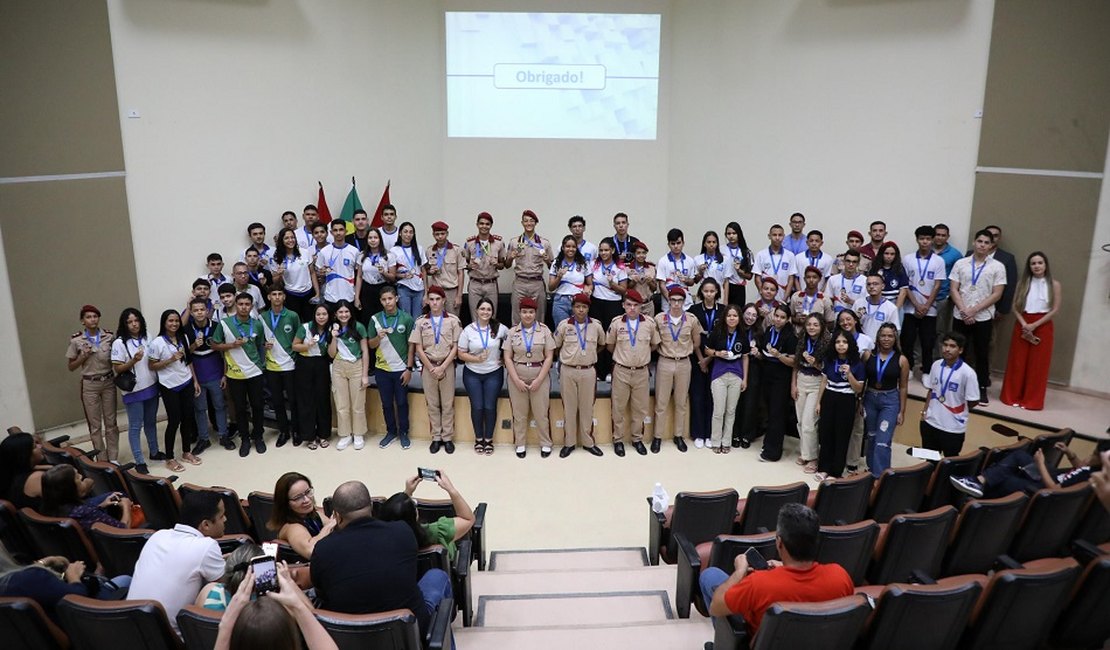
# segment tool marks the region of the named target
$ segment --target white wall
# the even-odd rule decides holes
[[[0,383],[0,414],[3,414],[2,429],[6,429],[11,426],[18,426],[25,431],[35,431],[29,396],[24,371],[24,363],[18,342],[20,334],[16,322],[12,294],[1,228],[0,231],[0,337],[7,343],[0,346]],[[55,363],[60,362],[60,357],[51,361]]]
[[[1107,325],[1110,321],[1110,253],[1101,248],[1110,243],[1110,158],[1108,156],[1103,174],[1102,186],[1090,256],[1086,285],[1082,291],[1083,306],[1077,336],[1079,343],[1076,347],[1072,370],[1071,383],[1073,387],[1105,395],[1110,395],[1110,348],[1107,344]],[[1065,288],[1066,299],[1080,299],[1080,292],[1075,290],[1069,291]]]

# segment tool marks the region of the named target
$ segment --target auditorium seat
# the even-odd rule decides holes
[[[1044,455],[1046,467],[1050,470],[1056,469],[1064,455],[1063,452],[1055,448],[1055,443],[1060,442],[1065,445],[1069,445],[1074,435],[1074,431],[1068,427],[1059,431],[1040,434],[1033,439],[1033,446],[1034,450],[1041,450]]]
[[[1110,513],[1102,504],[1096,496],[1092,494],[1078,525],[1072,535],[1072,539],[1085,541],[1095,546],[1110,541]]]
[[[37,602],[29,598],[0,597],[0,630],[3,630],[3,642],[5,650],[63,650],[69,647],[69,640],[63,631],[50,620]]]
[[[776,530],[777,525],[777,516],[782,506],[789,503],[806,504],[810,488],[807,483],[801,481],[779,486],[755,486],[750,489],[746,498],[737,502],[735,522],[732,528],[732,534],[747,535]]]
[[[0,498],[0,541],[12,556],[19,562],[24,564],[29,563],[42,557],[37,553],[33,540],[29,536],[13,504],[6,500]]]
[[[679,618],[688,618],[691,604],[704,616],[708,616],[708,604],[703,602],[699,586],[700,572],[710,566],[719,568],[730,574],[734,571],[734,559],[749,548],[755,548],[766,559],[779,559],[775,543],[776,535],[772,531],[750,535],[718,535],[712,541],[695,546],[680,533],[674,534],[678,556],[676,583],[676,611]]]
[[[838,650],[852,647],[859,635],[872,610],[867,598],[859,594],[819,603],[776,603],[765,612],[759,630],[751,644],[752,650],[767,650],[787,648],[804,648],[808,650]]]
[[[855,523],[865,519],[874,484],[874,478],[868,471],[846,478],[828,478],[821,482],[817,490],[809,494],[809,505],[817,514],[821,524],[829,526]]]
[[[677,555],[674,533],[680,533],[695,546],[710,541],[717,535],[731,532],[736,513],[738,494],[733,488],[709,492],[679,492],[675,497],[675,504],[662,513],[651,511],[651,498],[647,498],[649,510],[649,537],[648,552],[650,565],[658,565],[661,558],[667,564],[675,563]]]
[[[861,648],[879,650],[894,648],[901,650],[953,650],[958,647],[964,630],[982,591],[982,586],[978,579],[984,576],[958,576],[943,579],[932,585],[899,583],[865,588],[869,594],[878,589],[875,611],[864,632]]]
[[[488,503],[482,502],[473,508],[475,520],[466,538],[471,540],[472,556],[478,563],[478,570],[484,571],[486,567],[486,561],[485,520]],[[418,518],[421,523],[430,524],[435,522],[441,517],[454,517],[458,516],[450,500],[434,500],[414,498],[417,508]]]
[[[220,495],[225,507],[225,512],[227,519],[225,526],[225,534],[245,534],[257,540],[256,532],[248,515],[243,507],[242,502],[234,490],[220,486],[201,486],[190,483],[185,483],[177,488],[180,497],[184,498],[190,493],[204,490],[216,492]]]
[[[977,473],[981,473],[982,470],[1001,460],[1010,454],[1019,451],[1021,451],[1032,454],[1033,440],[1023,437],[1010,444],[1006,445],[997,446],[990,448],[983,448],[985,451],[985,456],[982,464]],[[992,428],[996,430],[999,425],[995,424]]]
[[[41,448],[45,461],[51,465],[67,464],[77,468],[76,457],[83,456],[90,458],[95,458],[98,454],[97,450],[86,451],[63,444],[69,440],[69,436],[61,436],[48,440],[44,438],[41,442]]]
[[[82,476],[93,481],[93,486],[91,494],[119,493],[130,498],[131,494],[130,488],[125,479],[120,466],[104,461],[97,461],[84,456],[77,456],[75,459],[77,467]],[[134,464],[128,464],[122,469],[130,469]]]
[[[254,543],[254,541],[250,536],[241,533],[239,534],[225,535],[215,539],[220,547],[220,552],[225,555],[235,550],[244,543],[249,542]],[[278,560],[285,560],[292,564],[298,562],[305,562],[301,557],[294,552],[286,545],[295,560],[283,555],[282,550],[282,545],[279,545]]]
[[[38,558],[55,555],[64,557],[71,561],[84,561],[89,572],[96,570],[99,560],[93,546],[79,524],[71,518],[58,518],[41,515],[30,508],[24,508],[19,511],[20,518],[29,537],[35,546],[36,554]]]
[[[157,530],[175,527],[178,519],[180,507],[180,496],[171,484],[176,480],[177,476],[163,477],[141,474],[134,469],[129,469],[125,475],[131,487],[131,492],[135,501],[142,506],[146,521],[146,527]]]
[[[1072,535],[1087,507],[1091,492],[1089,485],[1083,483],[1065,488],[1046,488],[1037,491],[1029,501],[1015,537],[1009,550],[1009,556],[1020,563],[1039,558],[1065,556],[1068,552]]]
[[[977,474],[986,452],[980,448],[961,455],[944,457],[936,463],[926,488],[924,501],[921,510],[931,510],[944,505],[958,505],[957,500],[961,494],[952,487],[949,479],[953,476],[973,476]]]
[[[875,486],[871,501],[869,517],[880,523],[886,523],[894,516],[899,514],[917,512],[923,500],[925,488],[929,481],[933,471],[932,465],[926,461],[911,466],[900,468],[889,468],[881,474]]]
[[[151,529],[122,529],[98,522],[94,524],[88,534],[99,557],[106,576],[133,575],[135,566],[143,548],[155,531]]]
[[[270,530],[267,525],[273,510],[273,493],[254,491],[248,494],[248,513],[255,531],[255,539],[260,543],[273,541],[276,537],[277,531]]]
[[[1110,616],[1107,611],[1107,606],[1110,602],[1110,554],[1100,556],[1087,564],[1071,593],[1068,604],[1064,609],[1049,639],[1051,646],[1055,648],[1097,648],[1102,646],[1110,636]],[[1027,568],[1039,566],[1040,561],[1033,561],[1026,564]]]
[[[1068,600],[1068,596],[1080,573],[1079,565],[1071,558],[1049,558],[1025,568],[997,571],[989,580],[970,621],[970,627],[960,647],[969,650],[981,650],[1000,648],[1011,650],[1033,650],[1041,647]]]
[[[993,569],[1000,556],[1006,553],[1013,539],[1029,498],[1019,491],[1008,496],[996,499],[968,500],[961,510],[950,539],[941,575],[948,576],[977,573],[985,574]]]
[[[183,645],[171,626],[161,604],[153,600],[137,600],[103,601],[81,596],[68,595],[58,605],[58,614],[75,650],[102,650],[106,648],[125,648],[129,650],[181,650]]]
[[[470,627],[472,620],[472,595],[470,586],[469,563],[471,541],[464,538],[457,543],[457,556],[454,564],[450,561],[447,547],[437,544],[420,549],[417,556],[417,575],[422,576],[430,569],[437,568],[443,570],[451,579],[453,596],[462,613],[464,627]]]
[[[957,515],[955,508],[950,506],[943,507],[923,513],[897,515],[883,528],[876,546],[873,563],[868,574],[870,584],[882,584],[914,581],[920,576],[936,577],[939,573],[949,537]]]
[[[212,650],[215,645],[223,612],[208,609],[190,604],[180,610],[177,616],[178,628],[183,638],[185,650]]]
[[[372,614],[348,614],[317,609],[314,614],[341,650],[440,650],[451,647],[451,633],[450,620],[453,607],[452,599],[448,598],[441,602],[439,609],[434,613],[427,637],[422,642],[416,617],[410,610],[404,609]]]
[[[816,560],[821,563],[835,563],[843,567],[852,578],[854,584],[858,586],[864,583],[867,569],[871,560],[880,530],[879,524],[869,519],[857,523],[835,526],[820,526],[820,541]]]

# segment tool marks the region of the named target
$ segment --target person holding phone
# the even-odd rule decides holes
[[[334,519],[326,514],[323,508],[317,506],[313,487],[310,478],[298,472],[288,472],[280,476],[274,487],[274,506],[266,528],[276,533],[276,539],[289,544],[302,558],[310,558],[316,543],[328,536],[334,529],[335,524]]]
[[[263,592],[258,591],[254,567],[249,568],[230,601],[220,621],[214,650],[228,650],[233,646],[238,647],[267,648],[271,650],[299,650],[302,635],[308,650],[339,650],[336,643],[315,616],[312,604],[293,579],[286,562],[275,565],[274,576],[277,588]]]
[[[418,474],[406,480],[404,491],[393,495],[382,504],[378,517],[384,521],[403,521],[411,528],[421,549],[437,544],[445,547],[452,563],[457,555],[456,542],[466,536],[475,522],[475,514],[467,502],[442,470],[421,470]],[[419,485],[425,481],[435,482],[449,497],[456,515],[452,517],[444,516],[431,523],[420,523],[418,519],[418,506],[412,496]]]
[[[132,501],[124,495],[114,492],[92,496],[93,480],[82,477],[72,465],[62,464],[52,467],[44,473],[42,480],[42,502],[41,513],[50,517],[72,518],[86,531],[90,530],[95,523],[102,523],[115,528],[130,528],[132,515],[131,511]]]

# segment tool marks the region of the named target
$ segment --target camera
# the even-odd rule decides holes
[[[279,590],[279,586],[277,578],[277,570],[275,557],[264,555],[251,559],[250,563],[254,572],[254,591],[259,594],[270,592],[275,592]]]

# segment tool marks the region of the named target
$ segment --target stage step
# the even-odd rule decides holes
[[[521,648],[532,650],[565,650],[569,648],[635,648],[639,650],[672,650],[678,648],[701,648],[705,642],[712,639],[712,627],[706,619],[698,617],[692,619],[618,625],[537,626],[508,628],[475,627],[455,629],[455,635],[459,649],[474,648],[485,650],[517,650]]]
[[[610,548],[583,548],[493,551],[490,555],[489,570],[500,572],[511,571],[586,570],[645,567],[649,565],[646,548],[641,547],[614,547]]]

